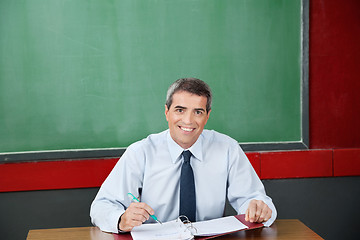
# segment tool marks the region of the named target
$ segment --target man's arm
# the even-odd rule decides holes
[[[119,229],[119,222],[124,223],[120,219],[125,213],[125,211],[131,206],[131,200],[128,196],[128,193],[138,194],[138,189],[142,187],[142,180],[144,164],[140,151],[130,146],[128,148],[121,158],[117,163],[102,185],[91,206],[90,213],[92,223],[97,226],[103,231],[117,233]],[[128,212],[132,211],[131,207]],[[125,227],[130,228],[127,224]],[[147,217],[145,213],[145,218]]]
[[[229,202],[239,214],[245,214],[245,220],[252,222],[258,222],[262,223],[266,226],[270,226],[275,221],[277,213],[274,205],[270,197],[267,196],[263,185],[249,161],[242,149],[238,146],[230,152],[230,163],[228,193]]]

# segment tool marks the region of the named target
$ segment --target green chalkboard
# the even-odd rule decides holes
[[[214,97],[213,110],[207,127],[229,135],[241,143],[260,144],[302,143],[304,135],[303,87],[303,1],[297,0],[135,0],[110,1],[86,0],[69,1],[61,0],[16,0],[1,0],[0,8],[0,153],[7,154],[20,152],[125,148],[131,143],[168,127],[164,115],[165,93],[171,83],[180,77],[196,77],[208,82],[213,90]]]

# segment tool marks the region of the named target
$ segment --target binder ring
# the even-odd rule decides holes
[[[185,232],[187,230],[188,230],[193,233],[191,230],[195,230],[195,233],[197,233],[197,231],[196,227],[194,227],[192,223],[188,218],[188,217],[184,215],[180,215],[176,220],[176,222],[179,222],[180,220],[181,224],[179,225],[184,226],[187,228],[183,231]],[[181,219],[183,218],[184,220]]]

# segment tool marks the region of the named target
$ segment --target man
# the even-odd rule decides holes
[[[129,146],[101,187],[95,199],[92,204],[90,214],[94,225],[107,232],[122,232],[131,231],[133,227],[138,226],[146,221],[150,222],[155,221],[148,216],[155,214],[160,221],[168,221],[176,219],[180,215],[191,215],[194,221],[208,220],[223,216],[226,197],[238,214],[245,214],[246,220],[252,222],[263,222],[265,226],[270,226],[276,218],[276,210],[271,200],[266,194],[262,184],[237,141],[216,131],[203,130],[209,118],[211,110],[212,95],[209,86],[201,80],[193,78],[186,78],[175,81],[168,89],[165,110],[165,114],[169,129],[160,133],[151,135],[144,139]],[[128,192],[141,197],[141,202],[132,202],[128,196]]]

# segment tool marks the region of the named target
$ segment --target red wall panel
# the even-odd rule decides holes
[[[360,175],[360,149],[335,149],[334,152],[334,176],[355,176]]]
[[[332,150],[315,150],[311,151],[302,151],[280,152],[275,152],[261,153],[261,178],[264,179],[292,178],[317,177],[329,177],[333,175]]]
[[[50,189],[58,189],[77,188],[96,187],[100,186],[112,169],[118,160],[119,159],[100,159],[96,160],[53,161],[39,162],[13,163],[0,164],[0,192],[15,191],[39,190]]]
[[[310,111],[310,148],[356,148],[360,147],[360,75],[360,1],[356,0],[349,0],[345,1],[337,0],[315,0],[310,2],[310,17],[309,21],[310,33],[309,71]]]
[[[247,156],[254,169],[259,177],[261,177],[261,165],[260,154],[258,153],[252,152],[254,153],[246,153]]]
[[[38,162],[12,163],[0,164],[0,192],[37,190],[56,189],[78,188],[99,187],[108,175],[118,160],[116,159],[76,160],[70,160]],[[301,178],[312,177],[353,176],[360,176],[360,148],[356,149],[314,150],[277,152],[256,152],[246,153],[250,162],[261,179]]]

